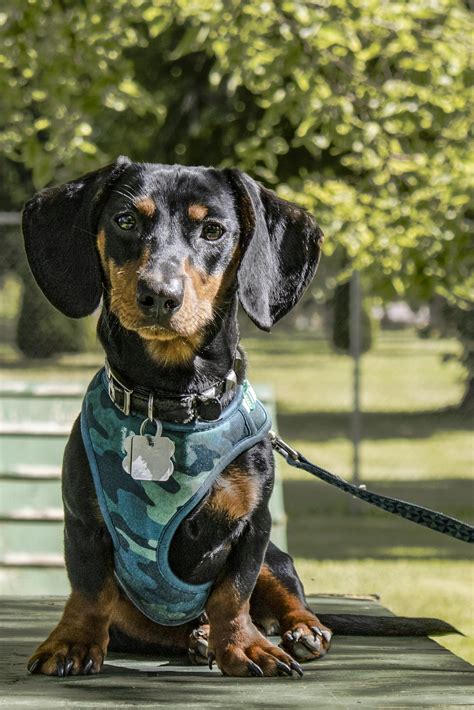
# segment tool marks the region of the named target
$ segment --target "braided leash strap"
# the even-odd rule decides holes
[[[284,457],[289,465],[301,469],[338,488],[387,512],[397,515],[410,521],[455,538],[470,543],[474,543],[474,527],[442,513],[411,503],[368,491],[365,486],[357,486],[336,475],[329,472],[311,463],[301,454],[292,448],[273,432],[269,432],[269,436],[274,449]]]

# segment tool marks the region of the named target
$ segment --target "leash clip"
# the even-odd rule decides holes
[[[299,453],[280,438],[274,431],[270,430],[268,433],[273,448],[287,459],[290,458],[296,461],[299,459]]]

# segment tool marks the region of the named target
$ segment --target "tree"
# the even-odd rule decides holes
[[[459,339],[462,346],[461,360],[465,368],[467,373],[465,390],[459,406],[460,409],[470,414],[474,413],[474,305],[466,306],[463,308],[445,302],[444,307],[444,316],[449,325]]]
[[[343,280],[354,265],[362,271],[371,292],[384,298],[403,297],[429,299],[436,293],[463,308],[474,300],[474,258],[469,233],[473,214],[468,212],[468,186],[473,165],[469,95],[472,76],[468,61],[473,18],[461,0],[434,0],[429,3],[340,0],[325,4],[292,0],[179,0],[172,5],[164,0],[88,0],[87,4],[48,0],[24,1],[3,15],[5,52],[0,61],[7,70],[2,88],[6,121],[0,133],[0,143],[8,157],[31,170],[37,186],[71,177],[127,150],[133,158],[190,164],[238,165],[291,199],[304,204],[316,214],[327,236],[326,255],[344,252],[351,261]]]

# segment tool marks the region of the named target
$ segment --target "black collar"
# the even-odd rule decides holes
[[[242,359],[240,354],[237,350],[234,360],[233,367],[224,378],[202,392],[183,395],[157,392],[138,387],[130,387],[112,370],[106,358],[105,363],[105,371],[108,393],[115,406],[127,416],[132,412],[146,416],[151,419],[156,419],[178,423],[189,423],[195,420],[213,421],[219,418],[220,414],[233,398],[237,387],[237,375],[240,371],[242,366]]]

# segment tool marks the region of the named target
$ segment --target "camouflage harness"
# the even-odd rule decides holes
[[[195,421],[189,424],[163,423],[163,432],[175,445],[173,475],[166,481],[136,480],[123,470],[122,464],[125,454],[124,441],[131,433],[138,433],[145,417],[131,413],[127,415],[114,405],[108,394],[105,374],[103,368],[94,377],[85,396],[81,414],[81,430],[102,515],[113,542],[115,574],[121,586],[134,605],[153,621],[165,625],[178,625],[198,617],[204,609],[212,584],[188,584],[177,577],[171,569],[168,560],[170,544],[179,524],[201,501],[223,469],[240,454],[266,437],[271,425],[270,417],[247,382],[238,387],[235,397],[217,420],[210,422]]]

